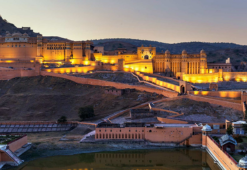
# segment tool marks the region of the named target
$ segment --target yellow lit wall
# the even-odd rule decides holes
[[[239,91],[189,91],[189,94],[197,95],[202,96],[210,96],[215,97],[230,98],[240,98],[241,96],[241,92]]]
[[[143,61],[143,62],[139,60],[139,62],[127,63],[126,63],[124,67],[126,68],[130,68],[136,71],[148,73],[153,73],[153,66],[151,61]]]
[[[87,73],[89,71],[95,70],[95,66],[85,66],[83,67],[71,67],[63,68],[59,68],[45,69],[45,71],[50,72],[63,74],[65,73],[69,74],[67,73]]]

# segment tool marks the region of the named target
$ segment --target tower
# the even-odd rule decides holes
[[[87,60],[85,61],[91,60],[91,51],[90,47],[91,43],[90,41],[86,41],[85,46],[84,52],[85,51],[83,58],[84,56],[83,60]]]
[[[167,50],[165,52],[165,58],[164,71],[166,72],[167,71],[171,71],[171,57],[170,52],[171,51]]]
[[[42,63],[43,61],[43,54],[42,45],[43,47],[42,40],[42,35],[38,35],[37,38],[37,55],[35,59],[36,62]]]
[[[207,125],[203,126],[202,131],[202,145],[203,147],[207,147],[207,137],[208,135],[212,130],[210,126],[206,124]]]
[[[66,60],[63,62],[68,63],[70,63],[70,58],[72,58],[73,54],[72,56],[71,43],[70,42],[66,42],[65,56],[64,60]]]
[[[181,71],[182,73],[186,74],[190,73],[187,71],[189,70],[188,65],[187,57],[187,53],[184,49],[182,52],[182,56]]]
[[[207,56],[204,50],[201,50],[200,53],[200,72],[201,74],[205,74],[206,73],[207,65]]]

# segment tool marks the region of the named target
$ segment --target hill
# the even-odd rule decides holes
[[[60,116],[66,116],[70,120],[79,120],[78,113],[79,108],[84,106],[93,105],[95,109],[96,119],[102,118],[117,111],[137,105],[147,101],[159,98],[160,96],[149,93],[137,91],[129,94],[125,94],[121,96],[116,96],[104,93],[104,88],[97,86],[81,85],[68,80],[59,78],[38,76],[38,77],[15,78],[8,81],[0,81],[0,120],[3,121],[53,121],[57,120]]]
[[[40,34],[38,33],[36,33],[28,27],[21,28],[17,28],[14,24],[10,23],[7,20],[3,19],[0,15],[0,35],[4,36],[6,35],[6,31],[11,32],[9,33],[19,32],[23,34],[26,33],[31,37],[35,37]]]
[[[117,38],[115,39],[106,39],[92,40],[93,43],[97,46],[104,46],[107,52],[108,51],[112,51],[118,48],[131,48],[136,50],[136,48],[142,46],[142,45],[147,46],[151,45],[156,48],[157,52],[160,52],[168,50],[172,53],[175,54],[180,54],[184,49],[189,53],[197,53],[201,51],[203,49],[208,52],[226,49],[234,49],[247,48],[247,46],[235,44],[233,43],[219,43],[199,42],[188,42],[176,43],[172,44],[159,42],[155,41],[144,40],[132,39]],[[127,47],[125,47],[126,45],[127,43]]]

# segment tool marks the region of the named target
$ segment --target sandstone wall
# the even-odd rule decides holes
[[[26,135],[16,140],[11,142],[8,144],[9,148],[12,152],[14,152],[19,149],[26,144],[27,144],[27,136]]]
[[[187,95],[187,96],[184,97],[186,98],[197,101],[206,102],[210,103],[211,104],[215,104],[230,108],[232,108],[236,110],[242,111],[242,109],[243,109],[241,104],[239,103],[235,103],[226,101],[219,99],[220,100],[209,98],[198,96],[191,95]]]
[[[215,97],[230,98],[240,98],[241,96],[241,91],[187,91],[188,94],[196,95],[201,96],[210,96]]]
[[[101,80],[96,79],[84,78],[71,76],[62,74],[50,73],[45,71],[41,71],[41,75],[44,76],[51,76],[63,78],[73,81],[80,84],[87,84],[101,86],[109,86],[114,87],[118,89],[127,89],[125,88],[135,89],[140,91],[144,91],[152,93],[155,93],[163,95],[167,97],[175,97],[178,95],[177,93],[163,90],[152,88],[144,86],[136,85],[132,85],[120,83],[113,82]]]
[[[227,170],[237,170],[239,169],[237,165],[237,163],[232,157],[222,150],[221,149],[217,143],[212,139],[210,138],[212,137],[207,136],[207,143],[206,145],[208,149],[217,159],[224,167]]]
[[[37,76],[37,72],[36,74],[35,70],[25,70],[19,69],[21,70],[1,70],[0,73],[0,80],[7,80],[18,77],[26,77]]]

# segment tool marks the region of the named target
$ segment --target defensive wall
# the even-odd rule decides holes
[[[62,78],[70,80],[80,84],[85,84],[101,86],[110,86],[119,89],[127,89],[125,88],[135,89],[140,91],[144,91],[152,93],[155,93],[163,95],[167,97],[176,97],[178,94],[174,92],[163,90],[153,88],[137,85],[132,85],[120,83],[113,82],[101,80],[96,79],[84,78],[72,76],[62,74],[58,74],[44,71],[41,71],[41,75],[44,76],[50,76]]]
[[[238,98],[240,99],[241,97],[241,91],[187,91],[187,94],[189,94],[197,96],[210,96],[214,97],[229,98],[235,99]]]
[[[25,135],[15,140],[10,142],[11,143],[6,144],[8,145],[10,150],[13,152],[14,152],[20,148],[22,146],[23,146],[28,143],[27,136],[28,135]]]
[[[38,76],[37,72],[34,70],[25,70],[21,69],[19,70],[0,70],[0,80],[7,80],[12,79],[18,77],[27,77]]]
[[[223,169],[228,170],[239,170],[238,163],[226,152],[222,150],[218,143],[215,142],[210,136],[206,136],[206,149],[211,156],[216,160],[217,160],[217,164]]]
[[[247,72],[223,72],[221,68],[219,71],[220,72],[215,73],[197,74],[186,74],[180,73],[176,75],[177,79],[179,76],[182,80],[193,83],[210,83],[214,82],[216,83],[220,81],[232,81],[243,82],[247,82]]]

